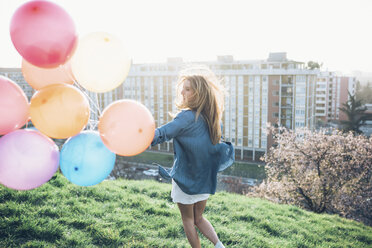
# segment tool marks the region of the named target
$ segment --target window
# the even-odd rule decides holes
[[[275,86],[279,85],[279,80],[273,80],[272,83],[273,86]]]
[[[306,76],[300,75],[296,75],[296,82],[306,82]]]
[[[296,121],[295,124],[296,127],[304,127],[305,126],[305,122],[303,121]]]
[[[296,109],[295,112],[296,116],[305,116],[305,109]]]
[[[297,98],[296,99],[296,105],[305,105],[305,98],[301,97]]]
[[[296,90],[296,94],[306,94],[306,88],[304,87],[298,87],[297,85]]]

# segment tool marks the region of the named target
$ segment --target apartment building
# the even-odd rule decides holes
[[[266,60],[234,60],[233,56],[218,56],[216,61],[197,62],[207,66],[223,79],[224,85],[228,91],[228,95],[225,100],[225,112],[223,116],[223,137],[235,145],[237,160],[257,160],[274,144],[271,136],[267,134],[266,127],[268,123],[280,125],[292,129],[303,127],[314,128],[315,122],[315,114],[316,80],[319,70],[310,70],[306,68],[304,63],[286,59],[286,53],[271,53]],[[176,92],[176,83],[179,71],[189,64],[195,64],[196,62],[186,63],[180,58],[169,58],[166,63],[138,64],[133,64],[130,72],[124,83],[114,90],[106,93],[96,93],[84,91],[89,99],[92,112],[90,124],[96,123],[100,114],[111,102],[121,99],[132,99],[143,103],[153,115],[157,126],[163,125],[173,118],[168,114],[176,112],[174,103]],[[10,69],[3,69],[0,73],[8,77],[21,84],[25,83],[19,68],[14,70],[14,75]],[[165,152],[173,152],[172,142],[167,142],[148,149]],[[30,98],[34,90],[24,89]]]
[[[278,124],[288,128],[305,127],[313,128],[315,119],[315,88],[316,76],[319,71],[306,69],[304,63],[288,60],[285,53],[271,53],[267,60],[243,60],[235,61],[232,56],[218,56],[216,61],[197,62],[201,64],[206,65],[222,78],[229,94],[225,100],[225,112],[223,118],[223,136],[236,146],[236,160],[258,160],[273,143],[272,138],[266,132],[267,123]],[[106,93],[102,100],[108,103],[114,98],[127,98],[140,101],[149,108],[155,119],[157,127],[173,119],[168,113],[176,111],[174,104],[176,89],[176,83],[178,72],[186,66],[181,58],[170,58],[167,63],[149,64],[137,64],[133,65],[127,79],[121,87],[115,90],[114,94]],[[172,152],[172,143],[164,143],[150,149],[161,151]]]
[[[352,95],[356,94],[355,90],[356,84],[356,78],[337,75],[337,73],[325,71],[326,72],[320,72],[317,77],[316,88],[316,111],[315,115],[317,124],[320,125],[325,124],[330,121],[336,121],[347,120],[347,116],[343,112],[338,109],[342,107],[343,103],[347,103],[348,99],[349,99],[348,92]]]

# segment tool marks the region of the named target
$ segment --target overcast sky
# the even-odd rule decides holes
[[[312,60],[324,63],[323,68],[346,73],[355,70],[372,71],[372,0],[366,0],[193,0],[53,0],[67,11],[74,20],[79,36],[96,31],[103,31],[116,35],[124,41],[132,56],[134,63],[165,62],[167,57],[182,57],[187,61],[196,61],[215,60],[217,55],[233,55],[236,60],[267,59],[269,52],[286,52],[289,59],[305,62]],[[23,0],[0,0],[0,67],[20,67],[22,59],[15,49],[10,39],[9,28],[11,18],[17,8],[27,1]]]

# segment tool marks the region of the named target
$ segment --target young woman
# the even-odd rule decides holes
[[[234,149],[231,143],[221,141],[221,120],[224,103],[224,92],[217,77],[209,70],[203,69],[189,69],[179,75],[176,106],[180,112],[175,117],[172,121],[156,129],[152,146],[173,139],[174,153],[174,163],[172,169],[165,169],[159,165],[159,173],[162,177],[172,179],[172,190],[171,195],[174,202],[178,204],[181,215],[185,233],[192,247],[200,247],[200,241],[195,227],[218,248],[224,247],[217,235],[213,227],[207,219],[202,216],[209,196],[216,192],[217,173],[229,167],[234,161]]]

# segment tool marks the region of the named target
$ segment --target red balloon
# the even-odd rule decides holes
[[[11,20],[10,33],[13,44],[21,56],[30,63],[36,66],[44,68],[52,68],[64,64],[71,57],[75,50],[77,43],[77,35],[74,22],[68,13],[61,7],[54,3],[46,1],[30,1],[20,6],[14,14]]]

